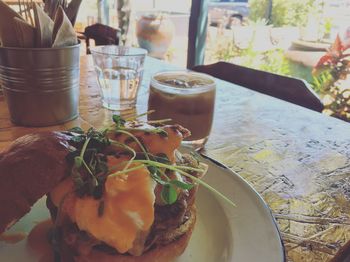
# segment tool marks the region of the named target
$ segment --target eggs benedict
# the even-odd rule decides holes
[[[196,221],[195,196],[199,179],[206,171],[206,166],[198,162],[194,156],[180,154],[178,150],[183,138],[189,135],[189,131],[178,125],[152,125],[133,121],[127,122],[115,115],[113,127],[100,131],[90,129],[85,132],[78,127],[67,132],[50,132],[22,137],[14,142],[9,148],[0,154],[0,177],[10,174],[13,181],[0,186],[0,190],[10,186],[21,192],[12,192],[9,197],[0,195],[0,203],[13,202],[8,215],[0,218],[0,233],[29,211],[31,206],[43,195],[47,193],[47,203],[53,222],[53,229],[50,241],[58,261],[170,261],[182,254],[188,243]],[[33,185],[28,181],[36,181],[37,185]],[[11,184],[18,183],[15,187]]]

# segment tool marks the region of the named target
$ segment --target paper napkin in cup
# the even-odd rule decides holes
[[[54,23],[51,19],[44,11],[40,6],[35,3],[34,4],[34,9],[33,7],[34,13],[34,17],[36,28],[36,46],[39,47],[44,47],[44,48],[53,46],[52,45],[52,38]]]
[[[27,7],[32,7],[34,19],[30,16],[30,20],[31,24],[26,22],[24,18],[17,13],[4,2],[0,0],[0,44],[5,47],[35,47],[39,48],[60,47],[76,45],[78,41],[76,33],[70,21],[60,4],[56,9],[56,13],[54,21],[49,17],[39,5],[35,4],[27,3]],[[71,9],[77,10],[73,6]],[[35,24],[35,29],[32,24]],[[58,1],[55,2],[57,5]]]
[[[8,6],[7,4],[0,0],[0,14],[1,12],[0,19],[0,41],[2,46],[11,47],[17,47],[18,45],[17,35],[14,31],[17,26],[17,21],[16,23],[14,19],[15,17],[19,19],[24,20],[21,16]]]
[[[54,23],[53,34],[53,47],[59,47],[75,45],[79,42],[78,41],[76,33],[70,21],[66,15],[62,7],[60,6],[57,11],[56,14]]]
[[[35,45],[35,37],[36,31],[35,27],[34,27],[22,19],[15,17],[14,20],[14,24],[15,34],[17,38],[17,47],[27,48],[34,47]]]

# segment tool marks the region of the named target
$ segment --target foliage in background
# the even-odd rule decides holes
[[[253,49],[249,48],[245,49],[239,51],[239,58],[237,57],[235,62],[241,65],[259,70],[265,71],[282,75],[287,75],[287,76],[291,75],[291,65],[288,59],[284,55],[284,51],[280,49],[274,49],[262,52],[258,51],[254,51]]]
[[[324,38],[329,38],[330,36],[331,31],[333,24],[333,19],[331,18],[325,18],[323,21],[324,33],[323,31],[324,35]]]
[[[233,39],[229,39],[219,38],[217,42],[216,41],[216,45],[213,56],[215,60],[222,61],[230,62],[233,58],[241,55],[241,49],[236,46],[232,40]]]
[[[214,54],[215,59],[220,61],[224,61],[231,62],[244,66],[256,69],[283,75],[289,75],[291,74],[290,70],[291,66],[289,60],[285,58],[283,49],[273,49],[265,51],[261,51],[255,50],[254,45],[255,39],[255,35],[254,33],[246,48],[241,48],[236,45],[231,39],[225,39],[217,42],[217,48]]]
[[[312,75],[310,68],[289,60],[285,56],[284,50],[271,47],[268,51],[258,51],[253,47],[254,38],[254,34],[247,47],[237,46],[232,38],[228,37],[217,36],[213,44],[214,48],[211,52],[215,60],[226,61],[260,70],[294,77],[304,79],[311,84],[313,88],[321,97],[325,106],[325,113],[350,122],[350,77],[348,77],[350,70],[350,31],[349,29],[343,43],[338,36],[336,40],[325,56],[321,57]],[[274,0],[271,19],[269,23],[275,26],[298,26],[305,25],[309,14],[319,16],[323,0],[294,0],[290,1]],[[269,1],[267,0],[250,0],[251,11],[250,16],[250,25],[258,27],[266,22],[263,17],[266,13],[266,7]],[[323,33],[324,37],[329,35],[332,25],[331,19],[322,21]]]
[[[241,58],[240,65],[253,68],[259,70],[265,71],[282,75],[290,75],[290,68],[289,61],[285,58],[283,50],[279,49],[274,49],[262,52],[258,51],[254,51],[253,49],[249,48],[245,49],[241,52],[242,57]]]
[[[130,0],[118,0],[117,3],[118,24],[118,25],[121,32],[121,40],[123,44],[125,44],[127,39],[128,29],[129,31],[130,19],[131,9],[130,4]]]
[[[324,95],[324,101],[326,112],[331,115],[350,122],[350,80],[348,76],[350,72],[350,53],[347,52],[350,47],[349,41],[342,42],[338,34],[334,43],[325,55],[321,57],[314,70],[315,78],[314,82],[321,86],[320,93]]]
[[[239,48],[232,40],[222,38],[217,44],[217,48],[214,53],[214,58],[217,60],[230,62],[256,69],[283,75],[304,79],[309,82],[315,91],[321,95],[325,108],[325,113],[350,122],[350,78],[347,77],[350,72],[350,60],[349,62],[350,53],[346,53],[350,45],[343,45],[338,36],[336,41],[326,55],[321,58],[314,71],[314,75],[311,75],[311,69],[293,62],[286,58],[282,49],[272,49],[264,52],[253,50],[252,40],[246,49]]]
[[[326,90],[331,84],[335,82],[333,77],[330,71],[329,70],[325,70],[323,71],[313,75],[311,83],[313,89],[316,93],[321,94],[325,88]]]
[[[306,25],[309,12],[310,13],[315,12],[315,8],[316,0],[273,0],[272,5],[272,11],[269,23],[277,27],[282,26],[302,26]],[[250,11],[249,18],[252,22],[265,17],[268,6],[269,0],[249,0]]]

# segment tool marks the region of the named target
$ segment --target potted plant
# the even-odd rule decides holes
[[[136,34],[139,46],[149,51],[149,55],[160,59],[164,59],[172,41],[174,34],[174,25],[167,15],[159,13],[149,13],[141,16],[138,20],[136,26]]]
[[[315,80],[316,82],[322,82],[322,86],[319,91],[323,97],[323,101],[325,106],[325,113],[350,122],[350,78],[348,77],[350,72],[350,62],[349,57],[350,39],[349,37],[342,41],[338,34],[335,41],[325,55],[320,58],[313,71],[314,75],[316,75]]]

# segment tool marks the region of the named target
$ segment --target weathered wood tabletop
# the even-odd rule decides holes
[[[213,129],[204,153],[226,165],[246,179],[262,196],[270,207],[277,221],[283,238],[287,256],[289,261],[329,261],[350,239],[350,124],[271,97],[266,96],[223,81],[217,81],[217,97]],[[93,69],[91,58],[82,56],[81,74],[80,117],[75,120],[62,125],[44,128],[27,128],[15,126],[11,123],[4,98],[0,95],[0,149],[7,145],[16,138],[25,134],[42,130],[64,130],[79,125],[84,128],[91,126],[100,127],[110,124],[112,112],[102,108],[98,88]],[[138,96],[137,108],[124,114],[146,112],[150,76],[157,71],[174,68],[164,62],[147,58],[143,83]]]

